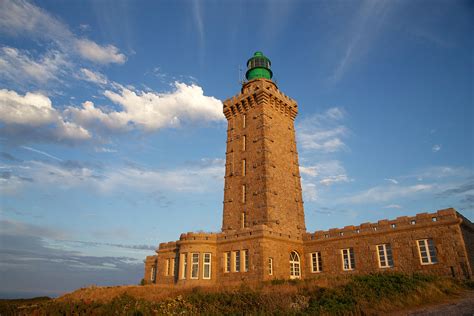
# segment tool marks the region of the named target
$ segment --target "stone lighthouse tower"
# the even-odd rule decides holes
[[[228,121],[225,181],[224,193],[223,232],[248,228],[258,225],[264,225],[275,231],[287,234],[300,235],[305,232],[305,226],[300,177],[298,163],[298,157],[295,139],[294,120],[298,111],[296,102],[281,92],[273,81],[270,60],[260,52],[256,52],[247,62],[248,69],[246,73],[247,82],[243,85],[240,93],[224,102],[224,113]]]

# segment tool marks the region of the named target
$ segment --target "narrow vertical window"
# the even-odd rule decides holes
[[[203,258],[203,279],[211,279],[211,253],[204,253]]]
[[[155,282],[156,276],[156,268],[157,267],[153,266],[151,268],[151,274],[150,276],[151,282]]]
[[[433,240],[431,239],[425,239],[421,240],[417,240],[418,247],[420,258],[421,264],[425,265],[430,264],[434,264],[438,262],[437,260],[437,256],[436,251]]]
[[[199,253],[192,253],[192,258],[191,275],[191,279],[196,279],[198,278],[199,268]]]
[[[243,135],[242,138],[242,150],[245,151],[246,151],[246,135]]]
[[[181,253],[181,263],[182,261],[181,270],[181,279],[186,279],[187,275],[187,253],[183,253],[182,255]]]
[[[249,251],[247,250],[243,250],[243,272],[248,272],[249,268]]]
[[[170,264],[171,268],[171,272],[170,274],[171,276],[175,276],[175,258],[171,258]]]
[[[231,262],[231,254],[230,252],[226,252],[224,255],[225,266],[224,271],[226,272],[230,272]]]
[[[246,227],[245,224],[246,220],[246,216],[245,212],[242,212],[241,221],[241,228],[245,228]]]
[[[246,185],[244,185],[246,184],[242,185],[242,203],[246,203]]]
[[[170,259],[166,259],[165,268],[165,276],[169,276],[170,274]]]
[[[230,165],[231,163],[230,170],[231,175],[235,174],[234,173],[234,153],[232,150],[231,155],[231,160]]]
[[[354,270],[355,268],[355,261],[353,248],[348,248],[346,249],[341,249],[341,253],[343,262],[343,270],[347,271],[350,270]]]
[[[245,128],[246,128],[246,117],[245,113],[242,117],[242,127]]]
[[[312,273],[322,272],[322,262],[321,253],[319,252],[313,252],[315,253],[311,253],[311,269]]]
[[[377,245],[377,250],[379,263],[379,267],[382,268],[386,268],[393,267],[393,258],[392,254],[391,245],[389,244],[380,244],[382,245]]]
[[[240,251],[234,251],[234,272],[240,272],[241,270],[241,264]]]
[[[246,176],[246,159],[243,159],[242,162],[242,176]]]
[[[269,275],[273,275],[273,258],[269,257],[271,258],[268,258],[268,273]]]

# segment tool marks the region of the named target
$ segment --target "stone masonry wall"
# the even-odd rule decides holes
[[[224,102],[224,113],[228,121],[224,199],[223,231],[233,231],[252,226],[264,224],[275,230],[295,234],[303,234],[305,230],[303,206],[294,128],[294,119],[297,114],[297,103],[279,91],[273,81],[262,79],[258,79],[245,83],[240,94]]]
[[[385,271],[395,271],[407,273],[421,272],[465,278],[471,276],[466,274],[464,266],[470,266],[464,246],[464,242],[459,227],[461,220],[453,209],[449,209],[430,214],[425,213],[410,217],[401,217],[391,221],[387,220],[382,220],[377,223],[366,223],[359,226],[349,226],[342,229],[333,229],[323,232],[318,232],[306,235],[305,250],[307,261],[305,270],[310,272],[310,257],[312,252],[320,252],[322,256],[322,262],[323,268],[321,273],[333,274],[370,273]],[[436,249],[438,262],[434,264],[421,264],[417,241],[422,239],[432,239]],[[393,255],[393,267],[387,268],[379,268],[378,256],[376,246],[381,244],[390,244]],[[353,248],[355,259],[355,269],[351,271],[343,271],[341,249]]]

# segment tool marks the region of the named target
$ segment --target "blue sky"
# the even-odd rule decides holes
[[[76,1],[5,1],[0,2],[0,192],[0,297],[54,295],[83,286],[138,283],[142,276],[142,261],[161,242],[177,239],[182,231],[220,231],[222,204],[226,125],[221,102],[239,92],[239,70],[256,50],[261,50],[272,60],[274,79],[282,91],[298,101],[300,112],[296,122],[307,227],[311,231],[454,207],[473,221],[474,217],[473,20],[474,7],[467,1]]]

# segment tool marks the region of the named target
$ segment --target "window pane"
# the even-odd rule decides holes
[[[240,272],[240,251],[236,251],[235,253],[234,251],[235,259],[235,272]]]

